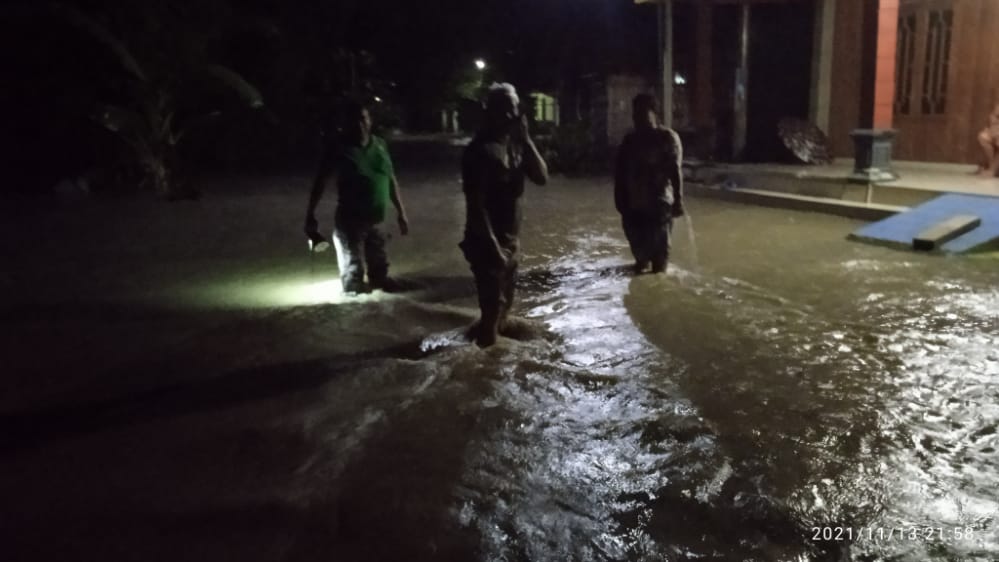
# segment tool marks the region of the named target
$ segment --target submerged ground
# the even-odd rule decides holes
[[[776,560],[999,560],[999,292],[995,260],[925,256],[860,245],[844,240],[860,223],[833,217],[696,200],[689,202],[692,220],[676,224],[675,262],[666,276],[629,276],[628,254],[605,179],[559,180],[527,194],[519,337],[482,352],[460,336],[475,317],[474,288],[457,246],[463,217],[454,150],[400,147],[400,166],[413,235],[390,242],[393,272],[416,287],[403,295],[340,296],[331,253],[310,260],[302,230],[307,174],[213,182],[200,202],[170,204],[138,198],[5,206],[2,222],[0,428],[0,552],[3,560]]]

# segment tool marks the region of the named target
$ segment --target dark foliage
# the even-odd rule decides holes
[[[627,3],[585,0],[569,3],[552,0],[442,0],[433,3],[391,0],[282,1],[272,0],[62,0],[86,19],[53,16],[42,1],[20,0],[0,10],[0,61],[5,82],[0,99],[11,115],[1,132],[4,164],[14,177],[2,189],[41,192],[68,178],[86,178],[94,190],[133,189],[144,182],[161,191],[204,173],[300,170],[316,161],[321,130],[345,98],[363,98],[373,103],[373,116],[381,129],[439,130],[441,109],[472,104],[480,86],[494,80],[514,81],[520,91],[558,91],[567,79],[591,72],[641,70],[656,61],[648,30],[655,30],[653,12]],[[204,70],[208,63],[228,69],[254,86],[267,105],[264,111],[245,112],[245,101]],[[136,157],[135,136],[125,142],[120,125],[141,122],[147,130],[147,157]],[[567,132],[557,142],[569,169],[586,168]],[[119,129],[113,135],[98,108],[110,108]],[[477,56],[489,61],[485,72],[470,72]],[[151,171],[149,153],[162,163],[160,172]],[[645,31],[626,34],[614,32],[624,28]]]
[[[538,137],[539,149],[553,172],[571,176],[591,175],[607,173],[609,166],[607,152],[593,142],[590,125],[587,121],[578,121],[562,124],[553,128],[551,134]]]

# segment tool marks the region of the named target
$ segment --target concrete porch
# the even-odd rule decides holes
[[[897,180],[879,183],[853,183],[848,180],[853,168],[853,159],[838,159],[831,164],[822,166],[783,164],[741,164],[689,162],[685,164],[685,175],[694,194],[770,206],[835,214],[868,220],[877,220],[930,200],[941,194],[956,193],[999,197],[999,178],[985,179],[972,174],[974,167],[970,165],[898,161],[894,162],[894,169],[901,176]]]

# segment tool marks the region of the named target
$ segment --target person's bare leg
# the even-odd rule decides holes
[[[498,328],[500,335],[508,335],[510,331],[508,320],[509,312],[512,306],[515,295],[517,272],[517,263],[510,263],[502,275],[501,300]]]
[[[499,318],[500,314],[498,305],[490,304],[481,308],[481,313],[477,328],[475,335],[475,340],[479,347],[488,347],[496,343],[499,330]]]
[[[501,309],[501,289],[499,276],[492,272],[486,271],[480,271],[475,274],[480,310],[480,317],[478,321],[469,331],[468,335],[481,347],[487,347],[492,345],[496,342],[498,334]]]
[[[999,146],[993,143],[993,156],[991,162],[989,166],[985,171],[986,177],[991,178],[995,178],[999,172]]]
[[[984,177],[994,177],[996,173],[996,167],[999,162],[997,155],[996,139],[994,139],[988,130],[984,130],[979,133],[978,138],[979,143],[983,150],[984,156],[983,164],[979,166],[978,173]]]

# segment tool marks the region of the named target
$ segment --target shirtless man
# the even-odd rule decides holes
[[[632,101],[634,129],[625,136],[618,150],[614,186],[615,205],[622,218],[623,228],[635,259],[634,271],[637,275],[650,267],[655,274],[666,270],[670,249],[670,242],[673,219],[684,215],[682,166],[682,146],[678,134],[673,130],[660,127],[656,111],[656,99],[648,94],[639,94]]]
[[[495,84],[490,87],[486,105],[484,125],[464,152],[462,162],[463,189],[466,201],[466,222],[463,241],[459,245],[474,275],[481,314],[480,320],[470,333],[480,347],[487,347],[495,343],[499,331],[503,328],[514,297],[519,245],[520,207],[526,178],[540,186],[548,181],[547,166],[529,134],[526,116],[520,115],[516,90],[509,84]]]
[[[977,139],[983,150],[985,157],[983,163],[978,169],[978,174],[983,177],[994,178],[999,170],[999,103],[996,104],[988,118],[988,125],[978,135]]]

